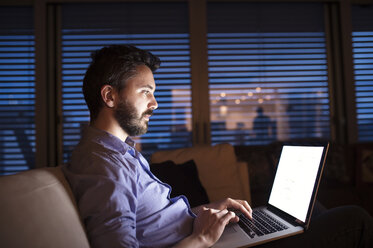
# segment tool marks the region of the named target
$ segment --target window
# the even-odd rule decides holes
[[[2,6],[0,9],[0,127],[0,175],[11,174],[34,167],[35,142],[34,105],[35,101],[34,52],[33,8],[29,7],[20,7]]]
[[[266,144],[274,140],[286,140],[298,138],[329,138],[330,134],[329,100],[326,49],[322,5],[318,4],[228,3],[208,3],[208,53],[212,143],[229,142],[236,145]]]
[[[358,141],[373,141],[373,6],[352,6],[352,30],[353,28],[352,36],[353,52],[354,72],[356,99],[357,120],[358,128]]]
[[[81,90],[82,82],[85,71],[90,61],[90,52],[110,44],[131,44],[150,51],[159,56],[162,62],[160,69],[156,71],[155,76],[157,87],[155,95],[157,99],[159,106],[149,124],[148,133],[137,139],[143,154],[147,157],[156,150],[191,146],[191,93],[189,36],[188,23],[188,9],[186,3],[118,3],[114,4],[67,4],[62,6],[62,95],[63,127],[63,154],[64,162],[68,161],[71,151],[79,140],[82,129],[89,122],[89,114]]]

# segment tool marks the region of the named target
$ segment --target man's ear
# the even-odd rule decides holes
[[[107,107],[112,108],[115,106],[115,102],[116,92],[114,88],[112,86],[108,85],[103,85],[101,89],[101,97],[103,101]]]

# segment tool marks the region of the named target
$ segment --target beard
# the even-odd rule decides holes
[[[122,129],[130,136],[138,136],[146,133],[148,129],[148,121],[143,119],[145,115],[152,115],[153,113],[154,112],[150,109],[144,112],[139,116],[137,113],[136,109],[132,104],[127,101],[123,101],[121,100],[118,105],[117,108],[114,113],[114,116],[117,121]]]

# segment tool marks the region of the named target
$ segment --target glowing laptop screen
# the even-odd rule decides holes
[[[276,174],[269,200],[269,204],[274,206],[302,221],[305,222],[317,175],[320,163],[322,158],[324,147],[320,146],[290,146],[284,145],[280,158]]]

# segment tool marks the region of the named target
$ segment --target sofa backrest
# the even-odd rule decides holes
[[[164,150],[153,153],[151,160],[152,163],[159,163],[170,160],[178,164],[183,163],[189,160],[193,160],[196,164],[200,180],[207,193],[208,197],[211,202],[217,201],[227,197],[246,200],[250,203],[251,199],[248,169],[246,163],[237,161],[233,146],[227,143],[212,146],[199,146],[169,150]]]
[[[89,248],[88,240],[84,228],[84,226],[79,216],[75,201],[69,186],[60,168],[60,167],[35,169],[14,175],[0,177],[0,247],[15,248],[75,248]]]

